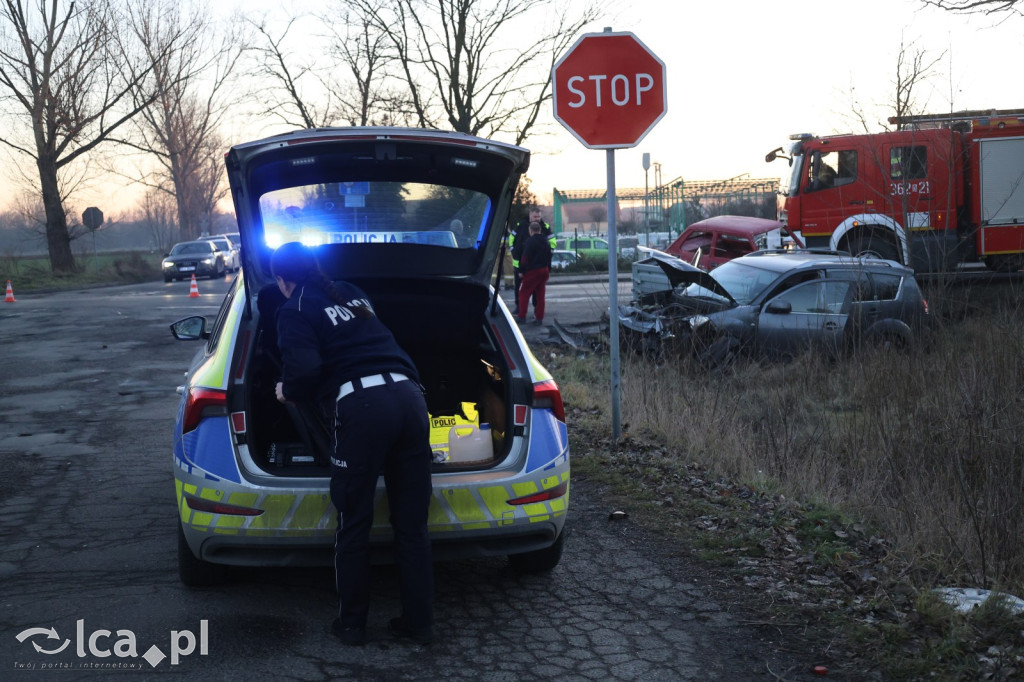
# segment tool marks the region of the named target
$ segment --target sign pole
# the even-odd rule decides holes
[[[606,149],[607,173],[607,206],[609,253],[608,257],[609,273],[609,318],[611,375],[610,380],[612,431],[613,439],[618,440],[621,436],[620,387],[620,362],[618,308],[618,264],[616,211],[615,154],[614,149]]]
[[[614,32],[609,26],[601,33],[585,34],[557,61],[552,70],[554,117],[588,148],[606,150],[607,168],[607,210],[609,253],[609,300],[611,372],[612,429],[615,440],[621,438],[620,389],[620,361],[618,311],[618,276],[617,207],[615,180],[614,149],[635,147],[667,111],[665,64],[630,32]]]

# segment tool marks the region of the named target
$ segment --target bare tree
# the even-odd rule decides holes
[[[191,239],[199,236],[207,224],[216,203],[227,192],[220,173],[222,152],[218,130],[229,108],[222,93],[231,83],[243,50],[243,40],[235,30],[216,36],[214,23],[206,10],[196,6],[182,6],[169,0],[138,7],[132,13],[132,25],[153,74],[143,85],[152,92],[143,92],[141,98],[154,100],[136,121],[136,138],[125,142],[156,157],[161,169],[152,177],[144,178],[142,183],[166,193],[175,199],[182,239]],[[169,50],[165,46],[172,40],[180,41],[181,49]]]
[[[166,253],[170,247],[178,238],[179,234],[176,229],[175,218],[178,209],[175,203],[169,195],[155,188],[146,192],[135,220],[143,225],[149,233],[155,248],[161,253]]]
[[[1006,12],[1021,13],[1017,7],[1018,0],[922,0],[924,4],[937,7],[941,9],[958,13],[973,14],[979,13],[986,14],[992,14]]]
[[[388,72],[395,60],[388,48],[390,44],[387,38],[373,23],[372,18],[358,11],[347,11],[340,17],[325,15],[320,17],[322,22],[329,27],[330,53],[337,68],[347,73],[351,79],[351,83],[344,86],[345,90],[339,97],[340,107],[340,118],[351,125],[406,125],[413,120],[411,104],[401,91],[387,85],[392,79]]]
[[[946,50],[934,58],[924,49],[917,46],[916,41],[906,42],[901,33],[901,40],[897,58],[896,69],[892,83],[894,88],[892,104],[895,118],[899,120],[906,116],[922,112],[920,101],[918,97],[919,86],[934,75],[934,68],[946,56]],[[901,127],[897,122],[897,130]]]
[[[256,61],[252,71],[255,80],[277,86],[264,88],[266,106],[261,113],[275,117],[285,124],[301,128],[314,128],[330,125],[343,117],[342,104],[337,94],[343,89],[334,79],[334,70],[327,64],[318,65],[308,49],[300,51],[306,56],[300,58],[295,56],[288,46],[288,35],[299,18],[291,18],[279,33],[272,33],[266,19],[248,21],[257,34],[257,44],[250,49]]]
[[[309,128],[346,123],[352,125],[409,125],[417,121],[403,89],[394,85],[402,83],[387,73],[395,60],[388,40],[363,13],[343,7],[340,12],[325,12],[317,18],[324,34],[312,37],[324,47],[320,50],[309,50],[309,35],[302,46],[293,45],[292,30],[297,22],[310,18],[292,17],[281,31],[272,33],[266,18],[249,21],[258,36],[257,44],[249,50],[256,60],[250,71],[262,82],[274,86],[261,91],[264,104],[262,112],[291,126]]]
[[[412,0],[337,0],[354,9],[387,38],[419,126],[435,127],[441,122],[456,131],[489,137],[511,137],[516,144],[522,144],[535,124],[543,107],[552,99],[550,69],[583,28],[598,17],[597,5],[588,5],[576,15],[555,0],[437,0],[428,4]]]
[[[38,188],[45,213],[46,237],[52,271],[69,272],[76,270],[65,203],[68,193],[60,178],[73,162],[79,161],[111,137],[113,133],[147,107],[152,101],[135,97],[139,86],[150,73],[146,68],[132,69],[132,56],[118,29],[121,21],[114,4],[103,0],[36,0],[31,9],[25,0],[3,0],[0,10],[0,92],[7,94],[0,101],[3,112],[17,123],[0,131],[0,142],[15,152],[33,160],[38,172]]]
[[[906,116],[921,113],[928,99],[920,96],[921,86],[938,75],[936,67],[946,56],[946,50],[936,56],[918,45],[916,40],[907,41],[901,33],[901,39],[895,62],[895,71],[889,84],[892,89],[890,99],[875,108],[883,114],[880,121],[871,121],[872,117],[865,108],[855,87],[851,84],[849,94],[849,107],[843,116],[850,119],[865,133],[872,133],[878,129],[889,130],[888,119],[898,120]],[[897,122],[897,130],[901,126]]]
[[[531,188],[532,180],[526,175],[522,175],[518,184],[513,199],[512,208],[510,211],[510,220],[514,223],[518,216],[526,216],[530,209],[538,205],[538,200],[536,195]]]

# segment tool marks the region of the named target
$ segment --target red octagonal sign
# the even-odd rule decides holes
[[[588,148],[626,148],[636,146],[667,111],[665,64],[630,32],[606,32],[583,35],[555,65],[552,72],[554,109],[555,118]]]

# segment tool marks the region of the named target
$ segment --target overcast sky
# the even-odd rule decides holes
[[[724,2],[684,0],[610,0],[604,5],[609,14],[589,30],[598,33],[605,27],[632,32],[667,64],[668,113],[636,148],[615,151],[617,187],[644,187],[643,152],[661,165],[661,181],[722,179],[747,174],[755,178],[780,176],[782,164],[766,165],[763,156],[794,132],[853,132],[857,124],[848,114],[853,96],[879,122],[891,95],[901,37],[934,58],[946,53],[920,94],[929,113],[953,109],[1024,108],[1024,82],[1018,70],[1024,42],[1024,17],[965,17],[926,7],[918,0],[733,0]],[[588,150],[554,120],[550,106],[545,109],[545,121],[525,144],[534,152],[529,178],[541,201],[549,202],[552,189],[603,189],[606,185],[606,151]],[[121,180],[95,182],[96,194],[74,198],[76,206],[102,205],[116,212],[119,198],[136,196]],[[245,141],[237,136],[259,137],[279,130],[225,131],[230,143]],[[248,0],[239,7],[281,11],[278,0]],[[0,190],[0,208],[10,200],[11,193]],[[651,187],[657,179],[652,168],[647,179]],[[288,7],[302,8],[305,0],[297,0]],[[321,9],[326,5],[318,1],[309,6]]]
[[[883,119],[877,106],[893,100],[892,91],[901,36],[936,57],[947,53],[920,94],[929,114],[953,109],[1024,108],[1024,81],[1017,66],[1024,42],[1024,17],[1010,17],[997,27],[991,18],[956,15],[923,6],[919,0],[737,0],[722,2],[634,0],[610,26],[615,30],[630,30],[667,64],[669,112],[636,148],[615,151],[617,187],[644,187],[643,152],[661,164],[662,179],[723,179],[750,172],[751,177],[779,177],[782,163],[766,164],[763,157],[793,132],[859,132],[848,115],[853,92],[865,108]],[[559,130],[553,137],[528,143],[535,151],[530,174],[535,190],[601,188],[606,186],[605,151],[586,149],[556,122]]]

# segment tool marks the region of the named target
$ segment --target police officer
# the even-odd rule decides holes
[[[508,241],[511,255],[513,270],[513,288],[515,300],[515,306],[514,315],[519,315],[519,294],[521,289],[522,273],[520,262],[525,244],[530,236],[529,227],[531,223],[539,223],[541,227],[541,234],[546,237],[552,250],[556,249],[556,239],[547,223],[542,220],[540,208],[534,206],[529,210],[528,217],[518,221],[514,227]],[[534,297],[534,306],[537,302]]]
[[[378,475],[383,473],[386,485],[401,592],[402,614],[390,621],[389,631],[427,645],[433,640],[433,582],[431,545],[427,533],[427,514],[431,496],[429,417],[415,366],[377,316],[365,293],[348,282],[332,282],[323,275],[311,250],[298,242],[284,244],[272,254],[271,268],[281,293],[287,298],[278,313],[278,341],[282,356],[282,379],[275,388],[280,402],[335,400],[334,454],[331,459],[330,497],[339,515],[335,547],[336,584],[340,602],[338,615],[330,629],[345,645],[365,644],[369,601],[369,541]]]

